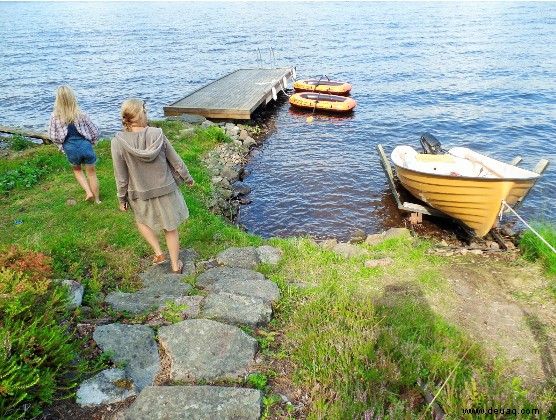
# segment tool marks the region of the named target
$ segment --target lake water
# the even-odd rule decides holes
[[[276,130],[253,155],[249,165],[252,203],[241,209],[241,221],[253,233],[269,236],[308,235],[346,237],[355,227],[374,233],[400,221],[374,148],[380,142],[388,153],[399,143],[419,147],[419,135],[428,130],[446,147],[465,146],[506,162],[521,154],[524,168],[532,168],[542,156],[556,165],[556,3],[438,3],[272,2],[114,3],[46,3],[0,2],[0,69],[0,124],[45,130],[58,84],[72,85],[81,104],[108,138],[119,128],[119,106],[126,97],[146,98],[151,119],[163,117],[162,107],[236,69],[258,67],[258,50],[265,67],[296,67],[298,78],[326,76],[353,84],[352,97],[359,103],[353,114],[343,117],[318,116],[309,124],[306,113],[293,111],[284,99],[273,107],[268,117],[275,120]],[[553,203],[556,191],[555,168],[550,166],[519,212],[527,221],[541,218],[556,221]]]

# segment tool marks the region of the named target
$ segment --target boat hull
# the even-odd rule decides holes
[[[498,161],[499,166],[495,167],[500,171],[505,170],[513,177],[486,176],[482,177],[462,176],[456,172],[444,174],[427,172],[413,169],[397,156],[393,152],[392,157],[398,179],[405,189],[409,191],[412,195],[463,224],[479,237],[486,235],[495,225],[503,200],[511,206],[524,196],[535,183],[539,175],[533,172],[517,168],[509,169],[502,165],[510,166]],[[429,166],[437,168],[443,165],[439,163]],[[487,164],[492,167],[492,161]]]
[[[294,94],[290,97],[289,101],[291,105],[301,108],[313,110],[314,109],[331,112],[349,112],[357,105],[355,100],[349,97],[316,93],[303,92]]]
[[[306,79],[304,80],[299,80],[295,81],[293,87],[298,92],[316,92],[332,94],[337,95],[347,95],[351,91],[352,87],[349,83],[345,82],[337,81],[314,79]]]

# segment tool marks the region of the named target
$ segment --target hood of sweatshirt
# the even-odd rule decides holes
[[[114,137],[126,151],[136,157],[140,160],[145,162],[149,162],[155,159],[159,154],[164,144],[162,130],[157,133],[148,127],[140,132],[119,132]]]

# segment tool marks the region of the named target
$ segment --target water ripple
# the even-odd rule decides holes
[[[284,100],[273,112],[277,130],[251,159],[252,204],[241,209],[242,222],[252,231],[267,236],[301,234],[320,236],[346,236],[355,227],[378,232],[398,217],[375,151],[375,144],[382,143],[388,153],[397,143],[418,146],[421,132],[432,131],[446,147],[463,145],[507,162],[517,155],[524,157],[523,167],[531,168],[541,156],[555,162],[553,139],[556,128],[556,24],[556,3],[468,3],[434,2],[399,3],[349,2],[231,2],[153,3],[67,2],[0,2],[2,50],[0,88],[1,124],[45,130],[58,84],[72,84],[83,108],[89,112],[106,137],[120,128],[119,107],[124,98],[133,96],[147,99],[150,118],[162,118],[162,107],[238,68],[258,67],[257,52],[261,51],[264,66],[296,66],[299,77],[328,77],[350,81],[358,106],[352,114],[342,117],[317,114],[310,125],[306,113],[291,109]],[[551,204],[556,192],[556,176],[550,167],[520,210],[526,216],[556,220]]]

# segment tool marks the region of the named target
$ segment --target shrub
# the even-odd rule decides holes
[[[66,289],[55,284],[46,277],[50,272],[49,259],[42,254],[11,247],[1,253],[0,262],[0,418],[22,418],[39,414],[41,405],[52,402],[57,389],[71,389],[75,384],[67,381],[83,370],[84,363],[74,364],[80,343],[73,340],[73,334],[68,326],[71,319],[71,311],[67,306],[68,297]]]
[[[47,174],[53,169],[50,159],[46,156],[38,156],[22,164],[15,169],[0,173],[0,193],[5,193],[15,188],[29,188],[35,185]]]
[[[37,282],[45,279],[49,277],[52,271],[51,263],[51,259],[42,253],[36,253],[23,250],[13,245],[1,250],[0,257],[0,268],[8,268],[12,269],[16,272],[24,274],[28,276],[32,282]]]
[[[7,142],[9,143],[12,150],[19,151],[27,149],[33,146],[33,143],[20,134],[16,134]]]

